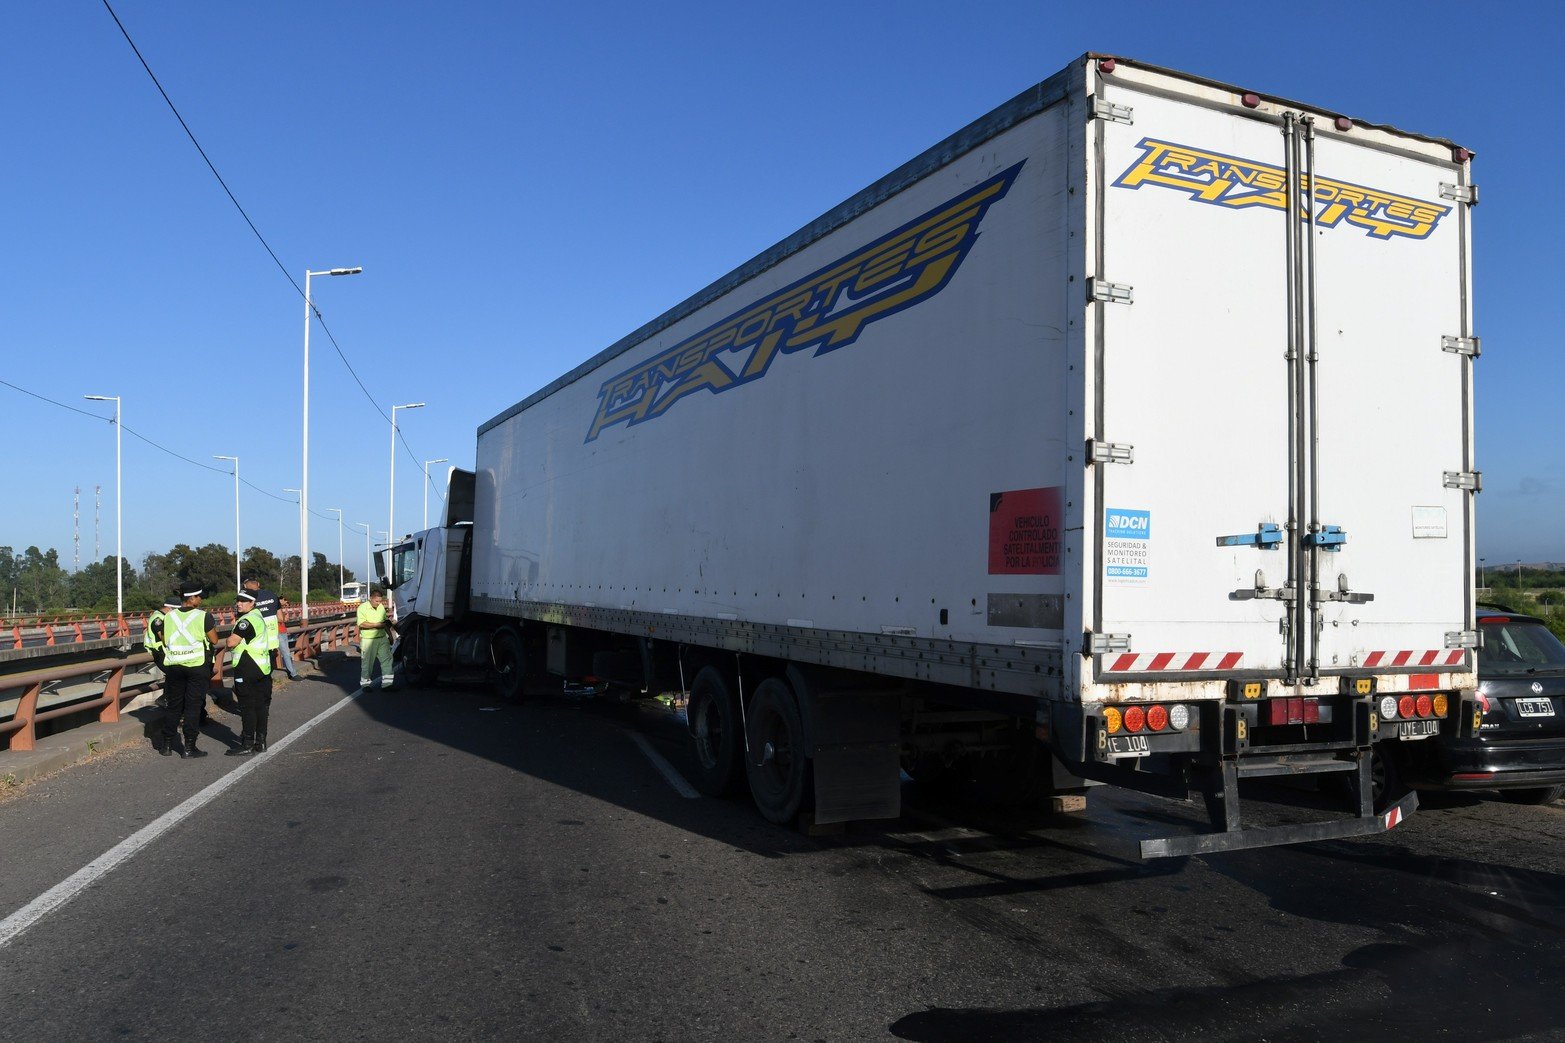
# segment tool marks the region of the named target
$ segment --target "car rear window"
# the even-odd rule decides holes
[[[1539,668],[1565,668],[1565,645],[1540,623],[1515,619],[1487,621],[1480,617],[1479,624],[1484,639],[1478,657],[1479,672],[1485,675],[1523,674]]]

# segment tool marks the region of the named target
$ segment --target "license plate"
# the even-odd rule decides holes
[[[1127,736],[1110,736],[1108,740],[1110,755],[1117,757],[1140,757],[1149,755],[1150,750],[1147,736],[1129,735]]]
[[[1517,699],[1516,704],[1519,715],[1525,717],[1553,717],[1555,713],[1552,701],[1548,699]]]
[[[1401,722],[1398,727],[1398,737],[1403,740],[1427,738],[1438,733],[1439,725],[1439,720],[1419,720],[1413,721]]]

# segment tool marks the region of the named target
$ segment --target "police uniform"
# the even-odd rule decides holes
[[[258,576],[250,575],[244,578],[243,585],[256,584],[255,589],[248,592],[254,596],[255,608],[259,611],[265,623],[267,647],[274,666],[282,668],[290,678],[296,677],[290,652],[286,644],[281,638],[278,613],[279,609],[279,598],[275,593],[261,586]]]
[[[205,705],[211,673],[211,637],[216,627],[213,615],[197,605],[165,611],[161,633],[167,702],[159,751],[164,755],[173,755],[178,730],[183,723],[184,745],[178,752],[184,757],[203,757],[207,754],[196,746],[201,718]],[[184,601],[199,600],[203,592],[199,587],[181,590]]]
[[[163,631],[165,614],[168,610],[181,608],[182,600],[172,595],[164,599],[162,607],[150,614],[144,632],[143,647],[150,653],[157,668],[162,671],[164,666],[163,645]],[[158,708],[167,708],[167,686],[165,682],[165,690],[156,701]]]
[[[227,756],[242,756],[265,751],[269,711],[272,692],[272,662],[265,619],[256,602],[256,594],[240,591],[238,608],[244,613],[236,621],[231,634],[231,663],[234,673],[234,689],[240,712],[242,727],[239,745],[227,751]]]

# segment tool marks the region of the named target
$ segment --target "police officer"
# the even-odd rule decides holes
[[[272,655],[268,645],[265,621],[257,605],[257,594],[242,589],[235,600],[236,622],[227,640],[227,648],[231,650],[235,693],[241,715],[242,729],[239,744],[226,752],[225,756],[244,756],[265,751],[269,710],[272,691]]]
[[[164,666],[163,649],[163,631],[165,614],[168,610],[181,608],[182,598],[172,593],[165,597],[161,607],[150,614],[144,632],[143,647],[150,653],[157,668],[162,671]],[[165,680],[164,690],[156,701],[156,706],[161,709],[167,709],[167,685]]]
[[[162,633],[166,695],[168,700],[165,712],[159,752],[166,756],[174,754],[178,728],[183,721],[184,746],[178,750],[182,757],[204,757],[206,752],[198,749],[196,743],[212,672],[211,653],[218,643],[215,618],[201,607],[203,591],[198,585],[181,588],[181,607],[169,610],[164,615]]]
[[[255,608],[261,613],[266,625],[266,639],[272,667],[284,670],[291,680],[297,678],[288,646],[281,638],[278,614],[280,603],[278,596],[273,592],[261,586],[259,577],[252,573],[243,578],[242,589],[254,596]]]

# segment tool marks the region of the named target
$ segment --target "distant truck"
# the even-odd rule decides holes
[[[478,429],[476,471],[454,474],[445,525],[403,539],[388,551],[405,668],[426,678],[449,666],[483,667],[509,696],[534,672],[684,692],[701,790],[720,794],[744,783],[767,819],[826,822],[898,815],[901,777],[976,770],[1064,807],[1092,781],[1208,803],[1213,831],[1142,842],[1147,858],[1382,832],[1417,807],[1414,796],[1376,812],[1371,744],[1472,733],[1474,672],[1472,381],[1479,345],[1471,320],[1470,152],[1456,145],[1117,57],[1089,54],[960,131]],[[1244,828],[1239,780],[1337,773],[1356,795],[1353,815],[1288,827]]]

